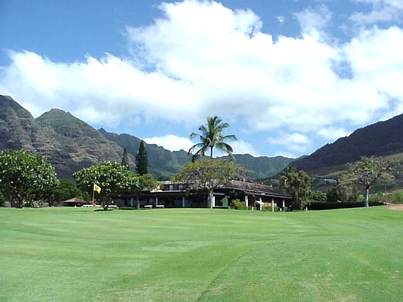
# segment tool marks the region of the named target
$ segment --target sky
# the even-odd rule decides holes
[[[221,1],[91,0],[49,1],[0,0],[0,94],[10,95],[36,117],[54,107],[70,112],[95,127],[119,133],[128,133],[171,150],[188,149],[192,144],[189,135],[210,116],[218,115],[230,124],[227,134],[235,134],[239,140],[232,143],[236,153],[247,153],[257,156],[282,156],[295,157],[311,153],[318,148],[363,126],[403,113],[403,0],[225,0]]]

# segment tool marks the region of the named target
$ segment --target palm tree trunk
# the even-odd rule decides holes
[[[211,146],[210,149],[210,157],[213,158],[213,146]]]

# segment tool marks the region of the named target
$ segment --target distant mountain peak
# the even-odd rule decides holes
[[[97,130],[70,113],[58,108],[53,108],[34,119],[31,114],[10,97],[0,96],[0,149],[9,148],[17,149],[22,148],[36,152],[46,157],[55,167],[60,176],[64,178],[71,178],[74,171],[106,160],[120,162],[123,154],[123,148],[128,149],[130,165],[134,169],[134,157],[137,153],[141,139],[129,134],[117,134],[108,132],[102,128]],[[191,158],[185,150],[172,152],[154,144],[147,144],[146,148],[149,159],[149,169],[157,178],[167,179],[176,174],[185,163],[189,162]],[[287,166],[291,160],[281,157],[270,158],[266,157],[260,157],[256,158],[251,155],[235,155],[237,162],[253,172],[253,176],[261,178],[276,174]]]
[[[365,156],[383,156],[395,154],[403,152],[403,114],[402,114],[385,121],[381,121],[362,128],[358,129],[348,136],[337,139],[334,143],[327,144],[320,148],[310,155],[296,160],[293,164],[298,168],[303,169],[308,171],[340,165],[356,161]]]

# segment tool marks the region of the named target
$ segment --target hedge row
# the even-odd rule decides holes
[[[311,202],[307,207],[311,210],[322,210],[333,209],[350,208],[365,207],[365,202]],[[380,206],[385,204],[382,202],[370,202],[369,205],[372,206]]]

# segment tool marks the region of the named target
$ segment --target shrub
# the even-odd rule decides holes
[[[311,191],[309,194],[309,199],[313,200],[314,201],[327,201],[327,194],[323,192],[319,191]]]
[[[309,209],[312,210],[322,210],[337,209],[348,208],[365,207],[365,202],[311,202],[309,205]],[[376,206],[383,205],[383,203],[381,202],[370,202],[369,206]]]
[[[236,199],[234,199],[231,203],[233,208],[236,209],[246,209],[246,203],[241,201],[242,200]]]
[[[383,199],[388,202],[398,204],[403,204],[403,191],[399,191],[383,196],[382,195],[382,200]]]
[[[264,203],[263,208],[262,210],[265,211],[272,211],[272,206],[271,202],[269,203]],[[278,211],[279,209],[276,203],[274,203],[274,211]]]
[[[326,194],[326,198],[327,202],[337,202],[339,198],[337,191],[338,190],[334,187],[328,190]]]

